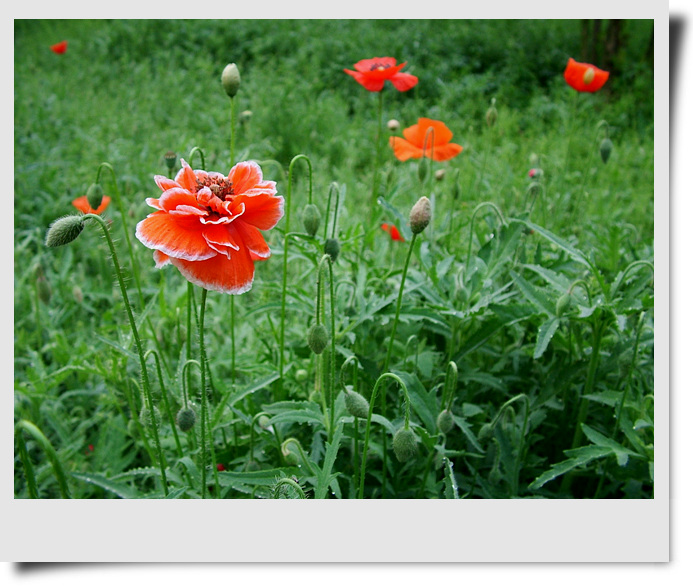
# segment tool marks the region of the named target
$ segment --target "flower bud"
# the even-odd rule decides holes
[[[419,180],[423,183],[428,175],[429,164],[427,162],[425,157],[422,157],[419,161],[417,171],[418,176]]]
[[[221,78],[223,88],[229,97],[232,98],[237,94],[241,83],[239,70],[235,63],[230,63],[223,70]]]
[[[416,453],[416,436],[410,428],[401,428],[396,433],[393,440],[393,449],[399,462],[404,462],[413,457]]]
[[[82,216],[74,215],[68,215],[55,220],[50,226],[47,232],[45,243],[48,247],[56,247],[65,245],[76,239],[80,234],[84,227],[84,220]]]
[[[492,103],[486,113],[486,122],[489,127],[493,127],[497,120],[498,115],[497,110],[495,107],[496,98],[492,98]]]
[[[308,371],[305,369],[298,369],[295,374],[295,378],[296,382],[301,383],[305,382],[307,380],[308,376]]]
[[[593,68],[592,69],[591,67],[586,70],[584,74],[583,79],[584,84],[588,85],[593,81],[595,76],[595,72]]]
[[[82,304],[84,297],[83,293],[79,285],[75,285],[72,289],[72,294],[75,300],[78,304]]]
[[[193,428],[196,422],[196,412],[191,408],[181,408],[177,414],[176,419],[176,423],[179,429],[183,432],[187,432]]]
[[[303,211],[303,222],[306,232],[309,236],[314,237],[320,224],[320,213],[316,205],[312,204],[308,204]]]
[[[446,410],[441,411],[437,418],[437,426],[440,431],[446,434],[452,430],[454,426],[454,421],[453,416],[451,411],[446,409]]]
[[[445,169],[441,169],[443,168],[436,170],[435,175],[435,179],[438,181],[440,181],[444,178],[445,174]]]
[[[608,138],[604,138],[600,145],[600,154],[603,161],[606,164],[609,158],[613,148],[613,142]]]
[[[410,227],[413,233],[414,234],[418,234],[424,230],[429,224],[431,217],[431,206],[430,201],[427,197],[423,196],[416,203],[412,208],[410,214]]]
[[[240,113],[239,118],[239,122],[243,125],[247,124],[250,120],[252,118],[252,114],[253,114],[251,110],[245,110]]]
[[[388,121],[387,126],[390,131],[394,133],[398,131],[400,127],[400,125],[399,121],[395,119],[392,119]]]
[[[543,176],[543,170],[540,168],[532,168],[528,173],[529,177],[532,178],[539,178]]]
[[[327,346],[328,340],[328,331],[324,325],[315,323],[309,329],[307,338],[310,349],[316,354],[321,354]]]
[[[270,418],[266,415],[264,414],[260,416],[259,417],[257,421],[258,425],[264,430],[268,429],[271,427],[270,422]]]
[[[175,152],[171,151],[167,151],[164,155],[164,160],[170,172],[172,172],[176,164],[177,156]]]
[[[324,252],[330,256],[332,263],[335,263],[339,254],[340,250],[340,246],[338,240],[334,238],[328,238],[325,243]]]
[[[478,439],[481,441],[485,440],[491,437],[493,433],[494,428],[491,423],[485,423],[481,428],[478,435]]]
[[[35,267],[35,273],[37,292],[39,298],[44,304],[48,304],[50,301],[52,293],[51,290],[50,285],[40,264]]]
[[[353,390],[347,389],[346,391],[345,404],[348,412],[356,418],[368,419],[369,404],[365,397]]]
[[[298,465],[300,458],[300,443],[294,438],[289,438],[282,443],[281,447],[281,451],[288,465]]]
[[[153,411],[148,408],[144,407],[140,413],[140,421],[142,425],[145,429],[153,429],[154,427],[159,428],[161,421],[161,414],[158,408],[154,406]]]
[[[101,205],[104,194],[103,190],[100,184],[96,183],[92,183],[88,189],[87,194],[87,198],[89,205],[93,210],[97,210]]]

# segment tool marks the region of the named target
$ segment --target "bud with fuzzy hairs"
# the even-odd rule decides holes
[[[399,121],[395,119],[390,119],[387,124],[388,128],[391,132],[396,132],[400,129],[400,125]]]
[[[369,404],[365,397],[356,391],[349,389],[345,389],[345,404],[348,412],[356,418],[367,419],[369,411]]]
[[[179,429],[183,432],[187,432],[193,428],[196,422],[196,413],[193,409],[188,407],[189,408],[181,408],[177,414],[176,419],[176,423]]]
[[[405,462],[413,457],[416,453],[416,448],[417,438],[413,431],[409,428],[405,427],[398,430],[393,439],[393,449],[399,462]]]
[[[320,224],[320,214],[319,210],[315,204],[307,204],[304,210],[302,217],[305,230],[309,236],[314,237]]]
[[[169,173],[173,171],[176,164],[177,157],[175,152],[171,151],[167,151],[164,155],[164,160],[169,170]]]
[[[47,247],[56,247],[68,244],[77,238],[81,233],[84,227],[85,220],[82,216],[74,215],[69,215],[56,219],[50,226],[47,232],[45,243]]]
[[[431,204],[429,199],[425,196],[422,196],[411,209],[409,221],[410,221],[410,227],[413,234],[419,234],[427,227],[431,219]]]
[[[235,97],[240,87],[241,82],[239,70],[235,63],[230,63],[223,70],[221,78],[222,85],[225,91],[230,98]]]
[[[452,412],[448,409],[444,409],[446,410],[441,411],[437,418],[437,426],[440,431],[446,434],[452,430],[454,426],[454,421]]]
[[[322,324],[314,323],[309,329],[307,337],[309,348],[316,354],[321,354],[327,346],[329,336],[326,327]]]
[[[90,206],[93,210],[97,210],[101,205],[103,199],[104,193],[101,185],[97,183],[92,183],[87,191],[87,200]]]
[[[613,143],[608,137],[603,139],[600,145],[600,154],[604,164],[606,164],[609,158],[613,148]]]
[[[336,262],[338,256],[340,251],[340,247],[338,239],[333,238],[328,238],[325,243],[324,250],[325,254],[329,255],[333,263]]]

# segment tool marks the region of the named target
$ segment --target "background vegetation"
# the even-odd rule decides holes
[[[373,247],[365,247],[377,130],[377,99],[342,71],[361,59],[389,54],[420,79],[409,93],[384,88],[384,120],[398,119],[404,129],[423,116],[444,121],[465,150],[452,161],[433,164],[431,171],[446,170],[442,180],[420,179],[418,162],[401,163],[385,150],[379,219],[405,229],[410,207],[422,195],[431,195],[435,213],[412,258],[391,368],[406,380],[412,399],[412,423],[419,439],[417,457],[401,464],[391,455],[391,434],[403,424],[402,397],[389,385],[387,411],[373,424],[366,497],[577,497],[643,498],[653,496],[653,226],[653,112],[652,21],[622,21],[618,49],[607,51],[604,37],[585,41],[582,21],[247,21],[174,20],[168,21],[15,21],[14,316],[15,422],[31,423],[41,435],[20,426],[15,447],[15,496],[31,497],[31,476],[39,497],[138,497],[163,495],[144,427],[139,426],[138,362],[105,241],[91,228],[69,247],[46,249],[43,238],[53,219],[72,212],[71,199],[86,193],[102,161],[113,166],[117,183],[103,175],[105,193],[121,193],[124,216],[114,203],[106,210],[147,346],[160,354],[161,372],[149,364],[163,418],[160,428],[175,497],[200,497],[197,433],[182,434],[167,422],[164,397],[174,413],[181,405],[184,363],[188,356],[188,284],[174,269],[155,271],[150,251],[134,241],[135,267],[123,234],[151,211],[144,199],[158,194],[152,175],[168,173],[162,155],[170,150],[187,159],[194,146],[203,150],[206,170],[228,171],[230,154],[229,101],[219,82],[224,65],[235,61],[242,75],[236,110],[253,112],[237,129],[235,160],[261,160],[266,178],[278,181],[279,194],[287,194],[289,165],[299,153],[311,160],[312,176],[300,162],[293,177],[292,230],[296,230],[310,190],[325,220],[330,186],[335,181],[341,195],[336,225],[341,251],[334,267],[336,298],[337,429],[326,425],[315,375],[318,359],[306,346],[306,332],[314,314],[316,270],[326,234],[292,240],[286,327],[287,372],[278,393],[278,339],[284,223],[266,235],[274,257],[257,265],[254,289],[235,300],[234,339],[231,343],[229,297],[210,294],[207,327],[216,461],[225,468],[217,477],[220,497],[293,497],[291,485],[277,485],[278,477],[294,478],[310,496],[356,497],[363,431],[345,409],[342,380],[368,399],[383,368],[407,246],[376,228]],[[562,79],[566,61],[587,51],[612,63],[610,80],[599,94],[576,94]],[[436,423],[450,362],[456,364],[452,430],[442,435]],[[604,120],[614,147],[607,164],[599,156]],[[304,452],[297,457],[281,450],[287,438],[296,438]],[[499,114],[492,127],[484,118],[493,98]],[[67,38],[67,53],[52,54],[49,45]],[[143,296],[139,300],[133,279],[138,270]],[[341,364],[353,355],[353,361],[342,379]],[[261,427],[256,418],[262,411],[271,419]],[[529,178],[529,168],[542,168],[541,177]]]

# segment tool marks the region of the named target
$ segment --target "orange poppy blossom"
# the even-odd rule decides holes
[[[407,73],[401,73],[400,70],[406,66],[406,62],[397,65],[395,58],[389,57],[376,57],[371,59],[364,59],[354,64],[355,71],[344,69],[344,72],[351,76],[366,89],[372,92],[378,92],[383,89],[385,81],[389,80],[398,91],[407,91],[415,86],[418,82],[418,77]]]
[[[389,234],[392,240],[405,242],[405,240],[400,233],[396,226],[387,223],[383,223],[380,227],[384,230]]]
[[[564,77],[566,81],[571,87],[579,92],[588,92],[593,93],[601,89],[608,79],[610,73],[600,69],[591,64],[576,62],[573,58],[569,58],[568,63],[564,72]]]
[[[181,158],[182,167],[173,180],[159,174],[153,178],[163,193],[159,199],[147,198],[146,203],[157,210],[136,225],[136,236],[146,246],[154,250],[154,258],[157,269],[172,263],[187,280],[206,289],[229,294],[240,294],[250,290],[254,276],[254,262],[269,259],[270,250],[260,231],[272,229],[284,215],[284,197],[276,195],[276,182],[263,180],[261,168],[256,162],[240,162],[233,167],[227,176],[217,172],[194,170]]]
[[[67,48],[67,40],[66,42],[65,40],[51,46],[50,48],[54,53],[59,54],[63,54],[66,52]]]
[[[77,209],[81,211],[85,214],[100,214],[107,208],[111,201],[110,197],[106,195],[103,196],[101,203],[97,209],[93,209],[89,204],[87,195],[84,195],[73,200],[72,203]]]
[[[463,150],[462,146],[450,142],[453,134],[443,122],[425,118],[419,118],[418,123],[403,130],[404,138],[398,137],[390,137],[389,142],[397,159],[405,161],[411,158],[429,157],[436,161],[446,161],[456,156]]]

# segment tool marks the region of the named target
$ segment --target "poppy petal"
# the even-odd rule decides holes
[[[227,257],[230,258],[231,251],[238,251],[240,247],[237,240],[233,238],[228,226],[219,224],[211,224],[206,226],[202,234],[210,248]]]
[[[199,261],[190,261],[171,257],[171,263],[176,266],[187,280],[206,289],[228,294],[242,294],[251,289],[254,276],[254,265],[248,250],[243,247],[238,251],[232,252],[230,259],[220,254],[210,259]]]
[[[153,177],[155,182],[162,191],[162,192],[175,187],[181,187],[175,181],[167,177],[161,175],[157,175]]]
[[[151,214],[146,218],[138,223],[136,227],[136,237],[148,248],[157,249],[171,257],[193,261],[208,259],[217,255],[216,251],[212,250],[203,235],[198,218],[191,216],[181,218],[162,211],[158,211]]]
[[[264,260],[270,257],[270,249],[263,236],[257,228],[242,221],[237,221],[230,228],[230,232],[236,235],[237,239],[242,242],[248,249],[253,260]]]
[[[390,144],[393,149],[396,158],[401,161],[405,161],[411,158],[420,158],[423,156],[423,152],[421,148],[417,147],[410,142],[400,137],[390,137],[389,140]]]
[[[436,161],[445,161],[451,159],[459,154],[463,149],[463,147],[457,144],[453,143],[449,143],[447,144],[434,147],[433,158]]]
[[[245,204],[245,211],[242,217],[245,223],[252,225],[261,230],[269,230],[275,226],[283,216],[284,212],[284,198],[280,196],[262,194],[257,196],[246,196],[244,195],[234,198],[233,205],[234,211],[239,204]]]
[[[392,57],[378,57],[374,58],[361,60],[354,65],[354,68],[359,72],[370,72],[379,67],[388,68],[396,66],[396,59]],[[401,65],[400,69],[406,65],[406,62]]]
[[[384,86],[384,79],[375,78],[367,75],[363,73],[351,71],[345,69],[344,71],[351,76],[360,84],[369,91],[373,92],[377,92],[382,90]]]
[[[85,214],[100,214],[107,208],[111,201],[110,197],[106,195],[103,196],[101,203],[97,209],[92,209],[89,204],[88,199],[86,195],[73,199],[72,203],[77,209],[81,211]]]
[[[181,168],[176,175],[175,181],[179,186],[192,192],[195,191],[197,184],[197,177],[195,173],[185,160],[181,159]]]
[[[407,91],[414,87],[418,82],[418,77],[411,74],[405,73],[398,73],[390,78],[390,80],[396,89],[400,91]]]

